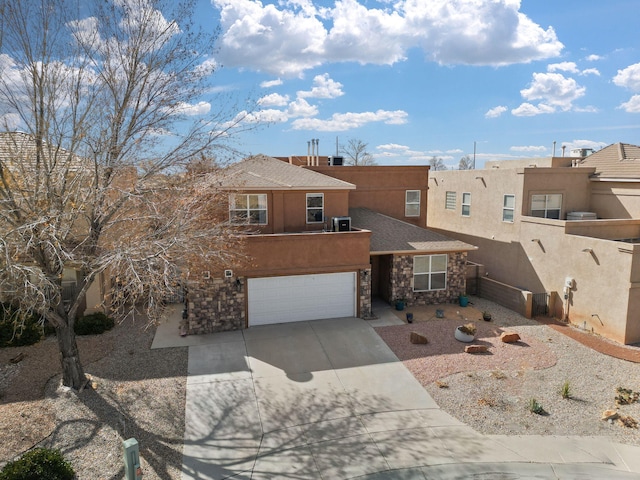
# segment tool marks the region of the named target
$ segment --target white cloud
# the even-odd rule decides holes
[[[640,95],[636,94],[631,97],[628,101],[621,104],[618,108],[622,109],[629,113],[640,113]]]
[[[409,49],[420,47],[427,57],[442,64],[503,65],[528,62],[558,56],[563,48],[552,28],[543,29],[519,10],[520,1],[508,0],[451,2],[447,0],[400,0],[396,3],[382,2],[383,8],[373,8],[356,0],[337,0],[332,8],[318,8],[307,0],[298,0],[274,4],[248,0],[212,0],[212,4],[220,10],[221,26],[220,60],[225,66],[242,67],[282,75],[299,75],[306,70],[327,63],[346,61],[389,65],[405,59]]]
[[[550,72],[563,71],[571,73],[581,73],[577,66],[575,62],[560,62],[562,63],[549,64],[546,69]]]
[[[328,73],[315,76],[313,81],[314,85],[310,91],[298,91],[296,95],[300,98],[317,98],[332,99],[344,95],[342,88],[342,84],[331,79]]]
[[[589,75],[593,75],[600,76],[600,73],[598,69],[594,68],[589,68],[584,70],[579,74],[584,76]]]
[[[376,149],[381,150],[394,150],[405,151],[409,150],[410,147],[404,145],[394,144],[384,144],[376,147]]]
[[[568,142],[562,142],[562,146],[564,146],[566,151],[570,152],[571,149],[578,148],[590,148],[596,151],[608,145],[608,143],[589,140],[583,140],[575,139]]]
[[[179,103],[172,108],[171,109],[171,113],[177,115],[188,115],[186,116],[204,115],[208,113],[211,108],[211,104],[205,101],[201,101],[196,104],[190,104],[182,102]]]
[[[262,97],[257,101],[258,105],[268,107],[272,107],[274,106],[279,107],[286,106],[289,102],[291,98],[287,95],[281,95],[277,93],[273,93]]]
[[[287,112],[290,117],[310,117],[314,116],[318,114],[318,110],[317,106],[309,104],[304,98],[299,98],[294,101],[290,103]]]
[[[292,122],[293,130],[337,131],[344,131],[360,127],[369,123],[378,122],[382,122],[386,124],[399,125],[407,123],[408,114],[402,110],[394,111],[379,110],[375,112],[367,112],[355,113],[351,112],[340,114],[333,114],[331,118],[326,120],[314,118],[308,118],[298,119]]]
[[[511,151],[522,152],[543,152],[547,150],[547,147],[541,146],[513,146],[509,148]]]
[[[602,60],[604,57],[601,56],[596,54],[590,54],[592,55],[588,55],[586,58],[587,61],[595,61]]]
[[[273,80],[269,81],[264,81],[260,83],[260,87],[263,88],[269,88],[282,85],[283,84],[282,80],[278,78],[278,79]]]
[[[554,113],[555,109],[548,105],[543,104],[539,104],[538,106],[525,102],[518,107],[511,110],[512,115],[517,116],[533,116],[543,114],[547,114]]]
[[[499,117],[505,112],[508,110],[507,107],[503,106],[497,106],[485,112],[485,118],[495,118]]]
[[[555,109],[559,108],[564,111],[572,110],[573,102],[584,95],[586,91],[586,87],[582,87],[572,78],[568,78],[558,73],[534,73],[532,82],[529,88],[521,90],[522,97],[526,100],[541,100],[541,105]]]
[[[13,131],[18,129],[21,124],[21,120],[20,116],[16,113],[9,113],[0,116],[0,127],[5,130],[9,131]]]
[[[635,64],[631,65],[622,70],[618,70],[617,75],[613,79],[614,84],[621,87],[627,88],[633,91],[640,91],[640,62]]]

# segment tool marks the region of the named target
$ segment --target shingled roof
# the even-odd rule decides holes
[[[579,167],[595,167],[595,172],[592,178],[609,179],[640,180],[640,146],[622,143],[617,143],[608,146],[595,153],[592,154],[579,162]]]
[[[355,208],[349,210],[352,226],[372,231],[369,250],[373,253],[438,253],[475,250],[477,247],[458,240],[452,239],[428,229],[419,227],[365,208]]]
[[[220,180],[220,185],[224,188],[263,190],[285,190],[318,189],[326,190],[355,189],[355,185],[308,169],[293,165],[278,159],[264,155],[256,155],[229,166]]]

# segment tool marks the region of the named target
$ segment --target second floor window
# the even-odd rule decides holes
[[[457,195],[455,191],[446,191],[445,208],[445,209],[454,210],[456,209]]]
[[[267,224],[267,194],[234,194],[230,200],[230,221],[234,224]]]
[[[507,194],[503,196],[503,213],[502,218],[503,222],[513,222],[514,220],[515,199],[515,195]]]
[[[420,190],[406,190],[405,216],[409,217],[413,217],[420,216]]]
[[[471,193],[463,193],[462,196],[462,208],[461,212],[462,216],[470,216],[471,202]]]
[[[540,194],[536,195],[532,195],[531,206],[531,216],[552,219],[560,219],[562,200],[562,194]]]
[[[324,194],[320,193],[316,193],[312,194],[306,194],[306,213],[307,223],[322,223],[324,220]]]

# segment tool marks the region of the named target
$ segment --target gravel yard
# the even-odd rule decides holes
[[[544,325],[527,319],[509,310],[482,299],[473,298],[475,309],[491,311],[493,317],[491,322],[478,321],[478,343],[490,345],[488,354],[471,355],[464,353],[464,345],[453,338],[453,330],[460,320],[441,321],[431,319],[409,325],[375,328],[384,340],[433,397],[440,407],[468,425],[485,434],[552,435],[603,435],[622,443],[640,445],[640,429],[622,427],[617,421],[610,423],[600,419],[604,410],[616,408],[617,387],[640,391],[640,364],[617,359],[594,351]],[[517,331],[523,341],[512,345],[502,344],[498,337],[501,330]],[[618,407],[620,415],[629,416],[640,422],[640,402]],[[407,340],[411,331],[425,332],[430,342],[426,345],[413,345]],[[536,399],[546,411],[547,415],[537,415],[527,410],[531,398]],[[569,382],[571,398],[565,399],[560,392],[564,382]],[[419,321],[419,309],[412,309]]]
[[[154,328],[144,330],[144,321],[133,322],[128,320],[103,335],[78,337],[79,349],[86,373],[92,376],[92,387],[77,394],[60,387],[60,368],[55,338],[49,338],[33,346],[0,350],[0,434],[4,440],[0,444],[0,465],[36,445],[59,448],[71,463],[80,479],[123,479],[121,441],[134,436],[140,444],[144,479],[163,479],[180,478],[183,441],[187,362],[187,348],[150,350]],[[26,358],[16,365],[8,364],[8,360],[21,352],[26,353]]]
[[[77,394],[61,389],[56,339],[49,338],[29,348],[0,349],[0,465],[36,445],[59,448],[75,468],[79,478],[122,479],[121,441],[134,436],[140,443],[144,479],[180,479],[182,454],[187,365],[187,347],[150,350],[154,328],[145,330],[143,321],[125,322],[104,335],[78,338],[85,371],[92,376],[92,386]],[[616,359],[596,352],[550,328],[482,299],[472,298],[476,311],[489,310],[493,316],[492,322],[477,321],[479,343],[489,346],[489,353],[474,355],[464,353],[464,345],[453,338],[453,329],[462,321],[458,318],[421,318],[421,308],[413,309],[416,323],[375,329],[434,398],[441,408],[482,433],[505,434],[605,435],[618,442],[640,445],[640,430],[600,420],[603,410],[616,408],[615,399],[617,386],[640,392],[640,364]],[[509,345],[500,342],[499,335],[502,330],[515,330],[521,335],[521,343]],[[640,420],[640,403],[618,407],[620,414]],[[410,331],[424,332],[430,342],[426,345],[412,345],[408,339]],[[547,415],[535,415],[526,406],[533,397],[542,405]],[[571,398],[563,400],[560,390],[564,382],[569,382]],[[10,364],[8,360],[23,352],[27,355],[19,364]]]

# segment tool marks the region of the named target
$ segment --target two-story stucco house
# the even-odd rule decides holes
[[[193,334],[246,328],[257,325],[328,318],[371,317],[371,295],[390,301],[403,298],[410,304],[436,303],[454,301],[465,291],[465,268],[467,252],[475,247],[426,229],[428,166],[374,167],[320,166],[317,161],[304,165],[289,159],[257,155],[238,162],[227,168],[219,181],[220,188],[228,192],[229,221],[251,229],[243,238],[242,262],[199,272],[189,278],[186,313],[188,333]]]
[[[640,225],[640,147],[626,144],[614,144],[584,158],[558,157],[520,161],[487,162],[484,169],[463,171],[435,171],[430,173],[428,212],[429,226],[444,234],[478,246],[477,250],[469,252],[469,260],[484,267],[479,279],[480,294],[500,301],[508,296],[505,292],[510,288],[533,292],[553,316],[625,344],[640,342]]]

